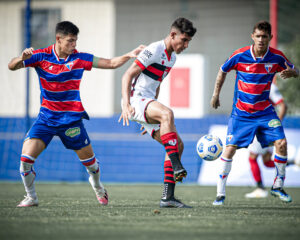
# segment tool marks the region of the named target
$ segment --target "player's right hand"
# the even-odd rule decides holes
[[[141,126],[140,130],[142,131],[141,134],[141,135],[145,135],[147,132],[144,128],[144,126]]]
[[[135,111],[135,110],[130,104],[126,104],[128,105],[123,106],[121,115],[118,121],[119,123],[123,118],[123,126],[125,126],[125,122],[128,127],[129,125],[129,120],[133,115],[134,117]]]
[[[211,101],[211,106],[216,109],[220,106],[219,96],[212,96]]]
[[[27,48],[23,51],[21,56],[22,60],[25,60],[31,58],[31,57],[33,54],[34,49],[31,47],[32,48]]]

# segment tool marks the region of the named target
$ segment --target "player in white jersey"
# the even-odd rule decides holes
[[[268,196],[268,191],[265,190],[263,184],[259,166],[257,162],[259,155],[261,155],[263,162],[266,167],[275,168],[274,161],[272,158],[273,150],[273,146],[262,148],[256,137],[255,136],[253,143],[248,147],[249,153],[249,158],[250,168],[255,181],[257,186],[255,190],[249,193],[245,194],[245,198],[264,198]],[[270,90],[270,99],[273,105],[277,108],[278,112],[278,116],[281,121],[284,117],[286,113],[287,109],[287,105],[286,105],[282,96],[277,86],[272,83]]]
[[[165,147],[166,155],[164,165],[164,190],[160,203],[160,207],[174,207],[178,208],[189,207],[174,197],[175,185],[177,181],[181,181],[188,174],[181,163],[181,157],[183,150],[183,143],[176,130],[174,122],[174,116],[172,110],[157,101],[161,82],[167,75],[173,66],[176,60],[176,54],[180,53],[187,48],[189,43],[197,30],[193,26],[192,22],[184,18],[178,18],[172,25],[169,35],[163,40],[151,44],[144,49],[138,56],[134,63],[128,69],[122,77],[122,113],[119,120],[123,119],[123,125],[129,125],[129,120],[139,122],[142,126],[151,136]]]

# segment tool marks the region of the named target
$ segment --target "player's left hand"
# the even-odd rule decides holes
[[[145,135],[147,132],[142,125],[140,129],[142,131],[141,134],[141,135]]]
[[[140,46],[130,52],[129,53],[130,58],[136,58],[139,53],[147,46],[144,45],[140,45]]]
[[[298,75],[297,71],[294,69],[292,69],[285,61],[286,69],[280,72],[280,77],[284,79],[290,78],[293,77],[297,77]]]

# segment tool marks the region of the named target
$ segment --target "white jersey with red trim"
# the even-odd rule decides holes
[[[271,85],[270,91],[270,95],[269,97],[273,105],[275,106],[282,102],[283,102],[283,97],[280,92],[277,86],[273,83]]]
[[[135,61],[136,64],[142,69],[142,73],[134,79],[133,78],[132,83],[131,96],[141,96],[155,99],[157,89],[162,81],[168,74],[175,63],[176,59],[176,54],[173,52],[170,57],[166,50],[165,44],[163,40],[156,42],[152,43],[144,49],[140,53]]]

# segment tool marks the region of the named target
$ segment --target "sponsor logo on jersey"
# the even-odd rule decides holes
[[[276,119],[272,119],[272,120],[268,122],[268,126],[270,127],[274,127],[275,128],[281,126],[281,124],[280,120]]]
[[[176,139],[172,139],[174,140],[170,140],[169,143],[168,141],[169,145],[175,146],[177,144],[177,140]]]
[[[53,66],[51,66],[50,65],[49,70],[52,70],[53,68]]]
[[[74,64],[73,60],[72,62],[70,62],[64,65],[70,70],[68,71],[71,71]]]
[[[250,66],[247,66],[246,69],[246,71],[249,71],[250,70]]]
[[[227,137],[227,141],[230,142],[232,140],[233,136],[234,135],[228,135]]]
[[[166,54],[164,53],[162,53],[161,59],[164,60],[168,59],[166,58]]]
[[[69,128],[69,129],[65,131],[65,135],[70,137],[72,138],[80,134],[80,128],[78,127],[74,127],[76,128]]]
[[[273,64],[267,63],[265,64],[265,68],[269,74],[269,72],[270,72],[273,66]]]

